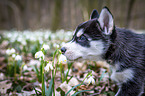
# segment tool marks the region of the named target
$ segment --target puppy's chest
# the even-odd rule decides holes
[[[133,70],[130,68],[119,71],[118,71],[120,68],[119,63],[117,64],[113,65],[115,66],[110,65],[111,71],[112,69],[111,79],[116,82],[119,83],[125,83],[129,80],[133,78]]]

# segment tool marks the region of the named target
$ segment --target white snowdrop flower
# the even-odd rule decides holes
[[[39,43],[42,44],[43,44],[43,40],[39,40]]]
[[[44,55],[42,51],[39,51],[35,53],[35,58],[39,58],[39,60],[41,60],[41,56],[44,60]]]
[[[14,40],[13,38],[9,41],[13,43],[14,41],[15,43],[15,38]]]
[[[51,34],[51,39],[54,40],[56,36],[53,34]]]
[[[5,77],[3,73],[0,73],[0,80],[4,80]]]
[[[45,34],[44,37],[46,39],[48,39],[49,35],[47,34]]]
[[[95,84],[95,80],[94,80],[93,76],[90,76],[86,81],[88,84],[93,83],[91,84]]]
[[[67,59],[66,56],[65,56],[61,54],[59,57],[59,63],[67,63]]]
[[[36,41],[36,38],[32,37],[27,37],[31,40],[29,41]]]
[[[18,37],[17,40],[19,42],[23,41],[22,40],[22,37]]]
[[[11,54],[14,53],[15,53],[15,49],[13,47],[11,50]]]
[[[45,51],[46,50],[50,49],[49,45],[43,44],[42,49],[43,47]]]
[[[11,49],[7,49],[6,52],[7,55],[11,55],[11,54],[15,53],[15,49],[13,48]]]
[[[39,68],[41,64],[42,63],[38,60],[32,60],[34,59],[30,60],[30,62],[28,64],[31,66],[37,65],[37,68]]]
[[[23,68],[24,71],[28,69],[27,65],[24,65]]]
[[[58,48],[59,48],[59,45],[55,43],[54,42],[53,47]]]
[[[15,58],[16,61],[21,60],[22,60],[22,57],[19,55],[18,54]]]
[[[31,39],[30,35],[24,35],[27,37],[25,38],[29,40],[30,39],[31,41],[30,37]]]
[[[52,71],[53,69],[53,67],[51,63],[49,63],[45,66],[44,70],[48,72],[50,68]]]
[[[12,58],[15,58],[16,56],[16,54],[12,54]]]
[[[11,38],[12,36],[11,32],[10,34],[9,32],[7,35],[8,38]]]
[[[26,45],[27,44],[25,40],[22,40],[21,43],[22,45]]]
[[[12,54],[9,52],[12,50],[8,49],[6,51],[7,56],[8,55]]]
[[[38,39],[38,40],[40,44],[43,44],[43,39],[40,35],[40,33]]]

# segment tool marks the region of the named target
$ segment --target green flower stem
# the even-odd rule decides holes
[[[22,71],[25,64],[22,64],[20,68],[20,70],[19,79],[22,75]]]
[[[57,69],[55,71],[55,75],[56,75],[58,64],[59,63],[58,60],[57,61],[55,69]],[[57,57],[57,59],[59,58],[60,54],[59,49],[58,52],[59,53]]]
[[[55,79],[54,68],[52,71],[52,76],[53,82],[52,86],[53,92],[53,96],[55,96],[55,88],[54,83],[55,85],[54,77]],[[52,66],[54,66],[54,59],[53,57]],[[56,71],[56,70],[55,69],[55,71]]]
[[[52,86],[53,92],[53,96],[55,96],[55,88],[54,83],[55,85],[54,77],[55,79],[54,72],[54,68],[52,71],[52,76],[53,82]],[[54,65],[54,61],[53,60],[52,65]]]
[[[14,79],[16,82],[17,77],[16,79],[16,76],[17,64],[16,65],[17,62],[13,60],[14,68]]]
[[[52,77],[51,77],[53,80],[52,88],[53,90],[53,96],[55,96],[55,92],[54,85],[55,81],[54,83],[54,68],[51,73],[52,73]],[[53,59],[52,65],[54,66],[54,61]]]
[[[53,96],[55,96],[55,88],[54,83],[55,85],[54,78],[55,78],[53,74],[53,78],[52,76],[53,80],[53,86],[52,84],[53,92]]]
[[[44,64],[43,60],[41,60],[42,68],[42,96],[45,96],[45,92],[44,79],[44,66],[45,62]]]
[[[41,72],[42,76],[42,96],[45,96],[45,85],[44,82],[45,84],[44,79],[44,71],[45,61],[43,59],[45,58],[41,57],[41,61],[42,69],[42,74]],[[41,49],[41,50],[45,56],[44,48]]]
[[[8,74],[9,76],[11,71],[9,70],[11,70],[9,58],[8,56],[8,67],[7,68]]]
[[[56,75],[58,64],[58,60],[55,67],[55,71],[54,78]]]
[[[52,77],[51,77],[53,80],[52,88],[53,90],[53,96],[55,96],[55,92],[54,85],[55,81],[54,83],[54,68],[52,71]],[[54,65],[54,61],[53,60],[52,65]]]
[[[55,57],[59,51],[59,49],[56,49],[56,50],[53,55],[53,58],[52,65],[55,69],[55,72],[53,68],[52,72],[53,84],[52,83],[53,92],[53,96],[55,96],[55,85],[54,87],[55,82],[56,81],[54,81],[57,69],[58,65],[58,61],[55,68],[54,63],[54,61]]]
[[[65,79],[68,85],[68,79],[67,81],[68,74],[70,70],[70,68],[69,68],[66,74]]]
[[[58,54],[58,56],[59,56],[58,52],[59,54],[59,49],[56,49],[56,50],[53,55],[53,57],[52,66],[56,69],[54,70],[53,68],[52,72],[52,76],[53,82],[52,86],[53,92],[53,96],[55,96],[55,85],[54,87],[55,83],[55,77],[58,65],[58,61],[55,68],[54,64],[54,60],[56,55]],[[58,58],[58,57],[57,56],[57,58]]]
[[[22,73],[22,67],[20,67],[20,71],[19,78],[21,77]]]
[[[68,75],[73,63],[69,64],[68,65],[68,70],[66,74],[65,79],[67,83],[67,85],[69,80],[67,80]]]
[[[59,67],[60,65],[60,70],[61,74],[62,84],[64,81],[63,74],[62,63],[60,63]]]

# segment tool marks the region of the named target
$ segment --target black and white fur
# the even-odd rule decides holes
[[[70,60],[85,59],[98,61],[99,60],[105,60],[110,64],[112,71],[111,79],[117,82],[119,89],[116,95],[117,96],[140,96],[143,92],[144,88],[145,74],[145,35],[141,34],[137,34],[131,31],[126,29],[122,29],[115,26],[113,17],[111,13],[107,7],[104,7],[101,12],[99,16],[97,10],[93,10],[93,11],[89,20],[81,24],[77,27],[75,31],[72,39],[70,42],[66,43],[66,45],[61,48],[62,53]]]

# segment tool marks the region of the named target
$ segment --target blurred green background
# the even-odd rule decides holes
[[[54,30],[54,31],[58,29],[73,30],[79,24],[84,21],[89,20],[89,18],[90,14],[93,9],[97,9],[99,13],[104,6],[108,6],[111,11],[113,15],[115,20],[115,24],[120,27],[124,27],[138,30],[139,29],[145,29],[145,0],[0,0],[0,30],[9,30],[13,29],[20,30],[32,29],[30,30],[45,29],[49,29]]]

